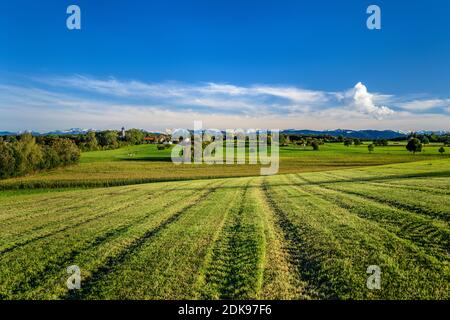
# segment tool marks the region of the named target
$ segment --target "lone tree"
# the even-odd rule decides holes
[[[417,152],[421,152],[422,150],[422,144],[419,139],[415,138],[413,138],[409,140],[406,146],[406,149],[414,154]]]
[[[445,151],[445,148],[441,146],[438,151],[439,151],[439,152],[442,156]]]
[[[315,149],[315,151],[319,150],[319,145],[318,141],[315,140],[311,142],[311,145],[314,151]]]
[[[430,141],[427,136],[424,136],[422,139],[422,143],[425,144],[429,144],[430,142]]]
[[[373,143],[368,145],[368,149],[369,153],[372,153],[373,152],[375,147]]]
[[[349,146],[352,144],[352,140],[348,139],[344,140],[344,145],[348,147]]]
[[[354,145],[357,146],[361,145],[362,143],[360,139],[358,138],[357,138],[353,140]]]

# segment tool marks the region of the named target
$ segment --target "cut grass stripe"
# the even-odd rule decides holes
[[[176,221],[191,208],[199,204],[200,202],[205,201],[211,193],[215,192],[218,187],[214,186],[203,192],[192,200],[187,202],[182,209],[173,214],[154,228],[148,230],[141,236],[130,243],[117,254],[109,257],[103,265],[93,272],[91,273],[90,277],[84,280],[83,286],[82,290],[74,292],[69,292],[65,298],[72,299],[82,299],[90,295],[98,289],[98,285],[110,274],[112,273],[122,264],[134,254],[140,250],[146,243]]]
[[[86,298],[121,299],[181,299],[194,298],[197,294],[195,290],[201,272],[203,264],[222,220],[231,203],[235,201],[235,188],[220,186],[206,198],[184,211],[177,221],[169,225],[161,232],[155,235],[152,240],[147,242],[137,251],[132,254],[112,272],[105,277]]]
[[[236,204],[229,213],[220,237],[214,246],[212,256],[212,263],[207,267],[204,278],[205,284],[202,291],[201,297],[212,299],[234,299],[238,298],[243,299],[256,298],[262,284],[262,262],[265,246],[260,216],[256,211],[254,200],[249,197],[249,186],[252,180],[248,180],[239,195]]]
[[[313,185],[307,187],[309,192],[311,192],[325,200],[332,202],[364,219],[367,219],[376,223],[381,227],[395,234],[397,237],[412,241],[428,253],[441,260],[448,260],[450,251],[450,231],[447,224],[435,220],[415,213],[406,211],[372,200],[360,195],[356,195],[333,189],[323,185]],[[295,176],[293,183],[295,185],[300,185],[306,189],[304,182],[309,182],[305,177]]]
[[[284,186],[271,188],[280,210],[281,215],[285,215],[287,221],[285,230],[291,231],[293,240],[298,244],[299,268],[304,279],[316,286],[323,297],[344,299],[379,298],[387,299],[400,296],[406,299],[431,298],[448,296],[449,280],[449,272],[448,265],[444,264],[422,252],[405,240],[399,239],[375,224],[348,213],[347,211],[319,198],[296,186],[289,186],[287,182]],[[373,264],[381,266],[383,272],[384,286],[382,291],[371,291],[365,288],[366,275],[365,271],[368,266]]]
[[[114,237],[119,236],[120,233],[116,234],[109,232],[115,229],[125,228],[129,225],[147,219],[155,220],[158,216],[154,214],[161,210],[161,215],[164,216],[169,204],[177,203],[170,201],[166,203],[162,202],[162,206],[151,206],[152,198],[145,201],[140,201],[137,207],[133,201],[126,204],[128,211],[120,210],[115,213],[109,212],[100,219],[92,222],[89,229],[86,225],[81,228],[74,227],[73,229],[68,230],[66,235],[60,235],[56,234],[52,236],[55,239],[49,239],[44,243],[34,245],[34,250],[46,247],[47,254],[52,254],[52,259],[45,264],[46,260],[39,261],[35,264],[33,259],[28,258],[17,266],[21,268],[29,264],[34,268],[41,266],[37,274],[28,272],[24,283],[13,277],[15,287],[23,288],[16,292],[23,292],[25,288],[29,289],[35,287],[37,282],[39,283],[52,276],[53,272],[64,271],[69,262],[81,255],[91,256],[88,249],[93,248],[101,242],[100,239],[107,240],[109,236]],[[71,243],[65,243],[56,239],[65,239],[68,235],[72,238]],[[186,197],[195,192],[191,189],[187,189],[184,193]],[[172,198],[171,194],[166,192],[165,197],[161,198],[162,201]],[[27,258],[19,252],[10,257],[11,261],[16,256]],[[81,232],[83,229],[89,231],[89,233],[77,233],[78,228]],[[107,236],[105,239],[101,232],[106,232]],[[89,238],[90,233],[97,236]],[[1,263],[7,263],[3,258]],[[149,206],[151,209],[144,210]],[[183,197],[182,193],[177,195]],[[28,251],[32,250],[31,246]]]
[[[264,226],[265,242],[264,270],[261,288],[258,298],[279,300],[280,299],[310,299],[318,296],[315,293],[308,292],[308,285],[299,276],[296,269],[295,260],[290,254],[291,245],[289,241],[285,241],[285,236],[280,226],[280,222],[277,218],[275,206],[267,195],[267,185],[261,181],[261,185],[253,189],[255,200],[258,205],[257,212],[261,212],[261,217]]]

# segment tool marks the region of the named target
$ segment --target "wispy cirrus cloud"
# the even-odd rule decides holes
[[[420,99],[409,100],[404,97],[389,94],[371,93],[363,83],[357,83],[354,87],[337,92],[304,89],[293,86],[258,84],[243,86],[219,83],[197,83],[191,84],[176,82],[149,83],[133,80],[121,80],[114,78],[101,79],[87,76],[76,75],[63,77],[44,77],[34,78],[26,85],[0,84],[0,129],[22,130],[27,129],[42,130],[63,129],[69,127],[92,127],[100,129],[125,126],[157,130],[179,126],[190,126],[194,120],[202,120],[211,127],[221,128],[230,127],[262,127],[327,129],[334,128],[388,128],[408,130],[419,129],[448,129],[449,111],[445,104],[436,109],[437,101],[448,101],[448,99]],[[414,107],[423,104],[429,107]]]
[[[377,107],[373,101],[373,96],[362,83],[358,83],[355,87],[347,91],[340,93],[304,89],[291,86],[254,85],[248,86],[238,86],[229,84],[211,83],[186,84],[184,83],[170,82],[151,84],[133,80],[129,81],[120,81],[114,78],[101,80],[79,75],[69,77],[39,78],[37,80],[52,86],[63,87],[100,94],[111,97],[139,99],[148,102],[155,102],[169,104],[173,107],[207,107],[217,110],[245,113],[258,111],[262,113],[303,112],[314,110],[320,110],[333,107],[337,105],[348,108],[352,108],[356,111],[379,118],[393,114],[393,111],[385,107]]]
[[[450,99],[425,99],[423,100],[414,100],[402,103],[399,104],[399,108],[406,110],[413,111],[424,111],[437,108],[450,108]]]

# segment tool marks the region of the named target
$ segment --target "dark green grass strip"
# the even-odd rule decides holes
[[[13,295],[19,295],[29,290],[36,289],[50,279],[54,278],[54,275],[60,271],[62,266],[68,265],[74,261],[76,261],[78,256],[83,254],[88,251],[94,249],[101,244],[106,243],[111,239],[119,237],[124,234],[132,228],[144,222],[149,219],[154,210],[152,210],[143,216],[137,219],[130,221],[125,225],[108,230],[107,232],[96,237],[81,247],[72,250],[45,266],[45,268],[32,276],[28,277],[26,283],[21,282],[17,283],[11,291]],[[68,229],[75,228],[96,220],[106,216],[110,216],[113,212],[110,211],[105,214],[100,215],[77,224],[73,224],[65,228],[58,230],[58,232],[62,232]],[[170,194],[179,188],[175,187],[168,190],[161,191],[153,195]],[[169,202],[158,210],[160,211],[165,210],[172,206],[175,203]],[[53,233],[42,237],[35,238],[34,241],[54,235]],[[124,207],[114,210],[114,212],[122,211]],[[127,204],[126,208],[132,205]],[[21,245],[27,244],[26,242]]]
[[[201,295],[203,298],[224,299],[244,299],[255,298],[258,293],[258,280],[260,280],[260,266],[263,246],[262,244],[263,230],[258,227],[260,221],[254,219],[258,217],[253,205],[248,197],[249,185],[252,181],[248,181],[239,197],[236,207],[232,208],[221,234],[218,240],[213,247],[212,262],[206,269],[204,277],[206,285]]]
[[[324,279],[320,285],[316,285],[316,275],[320,273],[321,268],[320,264],[310,259],[304,249],[303,234],[296,225],[293,224],[286,213],[279,207],[277,203],[280,199],[275,200],[271,192],[268,184],[264,181],[262,187],[267,203],[274,214],[275,220],[280,230],[282,231],[285,242],[284,244],[287,250],[289,263],[296,267],[297,277],[305,284],[305,293],[311,298],[337,298],[332,291],[322,290],[324,288],[332,286],[324,284]]]
[[[402,184],[391,182],[389,180],[385,180],[384,177],[379,177],[379,179],[364,183],[364,184],[376,186],[381,187],[393,187],[402,190],[420,191],[425,192],[437,194],[450,195],[450,190],[446,189],[427,186],[420,185]],[[321,174],[325,176],[330,177],[330,179],[334,180],[338,179],[343,180],[347,178],[346,176],[340,175],[335,172],[321,172]],[[408,179],[399,179],[396,181],[400,182],[404,181],[408,181]],[[430,184],[430,180],[425,180],[426,184]]]
[[[203,201],[220,186],[215,186],[210,188],[200,197],[195,201],[186,206],[172,215],[156,227],[149,230],[126,247],[121,250],[120,253],[114,256],[110,256],[104,264],[94,272],[90,278],[83,281],[83,286],[81,290],[68,292],[64,299],[82,299],[90,295],[94,291],[95,291],[98,284],[131,256],[140,250],[147,242],[160,233],[170,225],[178,220],[181,216],[183,214],[191,208]]]
[[[438,219],[448,222],[450,222],[450,213],[436,209],[430,208],[425,206],[408,203],[401,199],[397,200],[387,198],[376,195],[370,194],[368,192],[359,191],[357,185],[353,186],[352,190],[345,188],[339,187],[339,185],[330,184],[325,182],[324,183],[317,184],[326,189],[332,190],[343,191],[346,193],[363,197],[374,201],[381,204],[388,204],[394,207],[399,209],[408,211],[428,217],[432,217]],[[312,185],[317,183],[311,182]]]
[[[88,224],[92,222],[126,209],[134,205],[135,202],[140,200],[138,199],[133,199],[126,202],[119,207],[112,210],[107,210],[103,213],[95,215],[89,218],[77,222],[76,219],[82,217],[86,215],[83,211],[70,219],[63,221],[67,225],[63,227],[55,229],[40,235],[33,235],[32,237],[21,240],[8,247],[4,248],[0,250],[0,254],[4,254],[26,245],[34,242],[40,240],[47,238],[66,231],[72,229]],[[46,224],[40,225],[33,229],[27,231],[27,233],[34,232],[41,230],[45,230],[49,227],[56,224],[61,221],[56,221]],[[66,209],[70,211],[70,208]]]
[[[450,252],[450,230],[436,225],[432,219],[394,207],[368,199],[360,195],[349,194],[344,191],[337,190],[318,185],[308,188],[308,191],[326,201],[331,202],[348,211],[364,219],[367,219],[376,223],[381,227],[401,238],[409,240],[440,260],[448,260]],[[304,182],[308,183],[308,179],[296,174],[296,178],[302,180],[301,187],[306,188]],[[299,181],[291,180],[293,185],[299,185]]]
[[[273,189],[274,197],[288,227],[283,229],[291,231],[293,240],[298,251],[299,259],[300,273],[305,280],[317,287],[321,297],[329,299],[409,299],[445,299],[448,295],[448,264],[437,259],[421,250],[412,242],[401,239],[373,222],[362,219],[329,201],[324,200],[308,192],[306,184],[302,184],[302,189],[295,186]],[[367,267],[373,264],[380,265],[383,273],[383,289],[378,291],[369,291],[365,285],[366,277],[365,272]]]
[[[36,241],[42,240],[47,238],[74,228],[76,228],[97,220],[109,215],[113,212],[110,211],[103,214],[97,215],[79,222],[75,223],[68,224],[68,225],[53,231],[45,233],[41,235],[26,239],[15,243],[9,247],[0,250],[0,254],[5,254],[27,245],[32,243]],[[131,206],[131,204],[127,205],[119,208],[113,211],[119,211],[124,209],[127,207]],[[37,229],[44,229],[49,225],[45,225]],[[81,214],[76,217],[83,216],[83,214]],[[32,230],[35,231],[37,230]]]

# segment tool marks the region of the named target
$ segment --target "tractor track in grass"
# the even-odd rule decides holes
[[[385,198],[378,196],[366,194],[360,192],[354,191],[346,190],[343,192],[350,194],[356,195],[373,201],[382,204],[388,204],[393,207],[403,210],[418,214],[428,218],[432,217],[450,224],[450,214],[444,211],[435,210],[421,206],[416,205],[390,199]],[[333,190],[338,190],[327,186],[322,186],[326,189]]]
[[[122,210],[132,206],[132,204],[128,204],[112,211],[107,212],[73,224],[68,225],[62,228],[37,236],[15,244],[14,245],[1,250],[0,249],[0,254],[5,254],[13,251],[19,248],[27,245],[34,242],[47,238],[66,231],[73,228],[79,227],[99,219],[108,215],[113,212]],[[40,230],[45,228],[43,227],[49,227],[46,225],[32,231]],[[75,217],[83,216],[83,213],[81,213]]]
[[[322,292],[319,290],[319,286],[316,286],[314,279],[311,275],[320,271],[320,265],[315,261],[308,259],[304,251],[302,237],[296,225],[292,223],[287,215],[278,205],[272,196],[269,189],[270,187],[265,180],[262,185],[262,190],[268,205],[273,214],[275,222],[282,233],[284,240],[284,246],[288,255],[289,264],[295,267],[296,275],[300,282],[305,285],[304,291],[306,295],[313,299],[328,298],[333,298],[333,292]]]
[[[414,185],[402,184],[390,183],[382,177],[377,180],[370,181],[364,182],[359,182],[366,185],[370,185],[382,187],[392,187],[403,190],[419,191],[429,193],[435,193],[445,195],[450,195],[450,191],[441,188],[441,189],[423,186],[421,185],[412,186]],[[339,175],[334,172],[321,172],[321,174],[331,178],[332,179],[346,179],[346,177],[342,175]],[[349,183],[352,183],[351,178],[347,178]],[[400,178],[399,181],[403,181]],[[341,182],[344,183],[346,182]]]
[[[92,274],[88,279],[84,279],[82,289],[75,292],[71,291],[66,294],[62,299],[82,299],[89,295],[104,278],[113,272],[121,264],[136,252],[138,252],[147,242],[166,229],[170,225],[174,223],[187,211],[200,203],[206,199],[220,187],[220,185],[211,187],[194,201],[173,214],[158,225],[148,231],[121,250],[117,255],[108,257],[104,264],[92,273]]]
[[[91,218],[74,223],[55,230],[52,230],[48,232],[25,240],[19,243],[14,243],[14,245],[0,250],[0,254],[4,254],[26,245],[58,234],[66,231],[73,228],[79,227],[94,221],[98,219],[102,219],[106,216],[114,214],[119,211],[130,208],[135,202],[140,200],[134,198],[125,200],[126,205],[121,206],[112,210],[106,211],[105,213],[94,216]],[[56,225],[62,221],[53,221],[43,225],[38,226],[27,231],[28,232],[35,232],[40,230],[44,230],[50,226]],[[172,193],[180,190],[178,186],[164,190],[159,191],[152,195],[150,199],[156,196],[164,195]],[[85,211],[80,213],[74,216],[69,220],[64,220],[65,223],[69,222],[73,222],[77,219],[85,215],[86,215]],[[140,196],[146,198],[149,194],[145,193]],[[102,208],[96,208],[96,210],[101,210],[106,208],[100,207]],[[98,201],[98,199],[94,199],[92,202]],[[129,190],[130,193],[134,190]]]
[[[348,189],[343,190],[336,186],[332,186],[335,182],[331,183],[327,182],[317,182],[311,181],[306,178],[302,176],[301,178],[305,181],[305,185],[318,186],[328,190],[339,191],[344,193],[362,197],[371,200],[380,204],[388,204],[393,207],[402,210],[429,218],[435,218],[439,220],[444,221],[449,224],[450,221],[450,214],[444,211],[435,210],[421,206],[419,206],[377,196],[355,191],[347,190]],[[342,181],[342,183],[351,183],[351,181]],[[362,183],[362,185],[367,185],[367,183]]]
[[[28,278],[26,282],[21,282],[16,284],[12,291],[13,295],[16,295],[22,293],[27,290],[39,288],[38,287],[42,284],[47,282],[53,275],[61,270],[61,266],[65,266],[74,262],[79,255],[104,243],[106,243],[110,240],[121,236],[134,227],[136,227],[142,224],[151,217],[155,210],[151,210],[144,215],[134,220],[129,223],[105,232],[105,233],[98,236],[81,247],[68,252],[55,261],[51,264],[46,266],[42,271]],[[177,186],[168,190],[162,190],[156,194],[168,194],[179,190]],[[169,202],[157,210],[159,211],[166,210],[175,204],[171,202]],[[113,211],[123,210],[123,208],[119,208]],[[70,227],[76,227],[74,224]],[[145,194],[141,196],[148,196]],[[129,204],[126,208],[130,207]]]
[[[19,243],[15,243],[13,246],[0,250],[0,254],[4,254],[12,251],[16,249],[24,246],[33,242],[41,240],[77,227],[79,227],[112,214],[119,211],[129,208],[134,204],[135,199],[127,202],[121,206],[113,210],[104,212],[103,214],[99,214],[87,219],[77,222],[73,224],[69,224],[66,226],[41,235],[23,241]],[[31,231],[36,231],[43,230],[47,227],[55,224],[58,222],[53,222],[51,223],[47,224],[37,227]],[[75,216],[75,219],[83,216],[86,214],[82,212]],[[72,219],[68,221],[73,221],[73,219]]]
[[[89,198],[89,195],[84,198],[81,198],[71,203],[71,206],[65,208],[61,208],[60,205],[68,204],[67,202],[74,199],[60,199],[62,203],[52,204],[53,210],[47,210],[43,212],[39,212],[25,213],[17,214],[17,208],[20,207],[21,211],[25,211],[31,209],[28,207],[22,207],[18,204],[15,205],[14,209],[16,212],[12,214],[7,214],[10,216],[4,218],[0,220],[2,227],[12,224],[15,224],[29,220],[40,218],[57,214],[65,210],[78,209],[95,201]],[[43,201],[38,201],[29,206],[34,209],[40,206],[40,202],[43,202],[44,206],[49,206],[48,202]],[[83,206],[78,205],[83,202]]]
[[[382,187],[392,187],[397,188],[403,190],[407,190],[424,192],[429,193],[434,193],[442,195],[450,195],[450,192],[442,189],[439,189],[428,187],[419,186],[403,185],[396,184],[384,182],[382,180],[379,182],[369,182],[364,184],[369,185],[370,185]]]
[[[196,299],[201,299],[203,294],[201,287],[205,285],[206,277],[207,272],[214,260],[214,249],[216,248],[217,244],[221,239],[220,236],[222,235],[225,224],[228,219],[231,209],[235,202],[231,202],[224,215],[215,234],[209,247],[208,251],[203,260],[202,265],[200,269],[200,273],[194,285],[196,294]]]
[[[54,225],[72,223],[76,223],[65,227],[57,228],[46,233],[42,235],[35,235],[35,237],[28,238],[15,247],[18,247],[27,244],[36,240],[42,239],[57,233],[62,232],[72,227],[80,226],[85,222],[89,222],[95,220],[95,217],[99,217],[100,218],[105,215],[100,215],[94,216],[93,219],[85,220],[77,222],[78,218],[82,217],[86,215],[86,212],[81,211],[75,215],[69,216],[65,216],[59,220],[54,220],[44,224],[38,225],[30,229],[23,231],[26,233],[38,233],[40,230],[44,230]],[[27,220],[34,220],[42,218],[48,215],[56,214],[60,212],[67,212],[74,208],[81,209],[89,208],[90,204],[98,202],[98,197],[90,200],[82,206],[78,206],[74,207],[72,206],[59,208],[55,211],[49,210],[51,212],[45,212],[44,214],[40,214],[34,215]],[[6,248],[4,249],[0,249],[0,254],[16,249],[14,248],[10,249]],[[106,210],[107,206],[96,208],[94,209],[98,210]],[[108,212],[111,213],[123,208],[119,208]],[[122,201],[130,201],[129,197],[128,195],[128,199],[122,199]],[[86,200],[85,198],[81,198],[80,202]],[[43,207],[42,211],[46,211]],[[15,235],[10,236],[14,237]]]
[[[246,281],[244,272],[239,270],[238,262],[248,258],[240,252],[241,245],[245,245],[240,238],[242,231],[242,216],[244,213],[245,200],[248,192],[250,182],[249,180],[243,188],[243,192],[239,197],[239,206],[236,213],[230,212],[228,214],[220,234],[218,241],[214,243],[211,254],[213,263],[206,267],[204,277],[206,283],[213,286],[213,292],[204,292],[200,294],[204,298],[210,298],[209,295],[213,294],[213,298],[224,299],[242,298],[242,293],[246,294],[244,284]]]
[[[324,194],[309,187],[308,191],[324,200],[335,204],[350,213],[354,214],[363,219],[375,222],[377,225],[401,239],[411,241],[430,255],[440,260],[448,260],[450,252],[450,232],[446,229],[439,228],[433,225],[430,217],[422,215],[384,203],[370,199],[359,194],[354,194],[332,188],[328,188],[322,185],[315,185],[313,186],[326,191],[337,193],[335,197],[330,194]],[[383,223],[379,223],[378,217],[365,210],[362,212],[359,207],[347,202],[338,196],[339,194],[348,198],[353,196],[360,200],[374,206],[378,205],[386,207],[386,210],[394,211],[398,209],[398,212],[392,212],[389,214],[377,212],[376,214],[382,214]],[[405,222],[404,224],[399,224],[402,220],[395,219],[395,214],[402,214]],[[300,184],[289,177],[293,184],[298,187],[306,187],[303,183]],[[308,184],[309,180],[299,175],[294,176]],[[416,220],[410,220],[412,216]],[[389,221],[385,221],[388,217]],[[391,225],[386,225],[387,222]],[[422,221],[415,221],[419,219]]]
[[[261,289],[258,295],[258,299],[268,300],[312,299],[305,291],[306,286],[299,277],[296,271],[296,266],[289,261],[289,253],[285,245],[284,236],[282,230],[276,222],[276,218],[273,210],[267,200],[262,187],[263,180],[262,179],[255,192],[255,199],[259,204],[259,208],[263,225],[264,239],[264,255],[262,263],[261,285]]]

